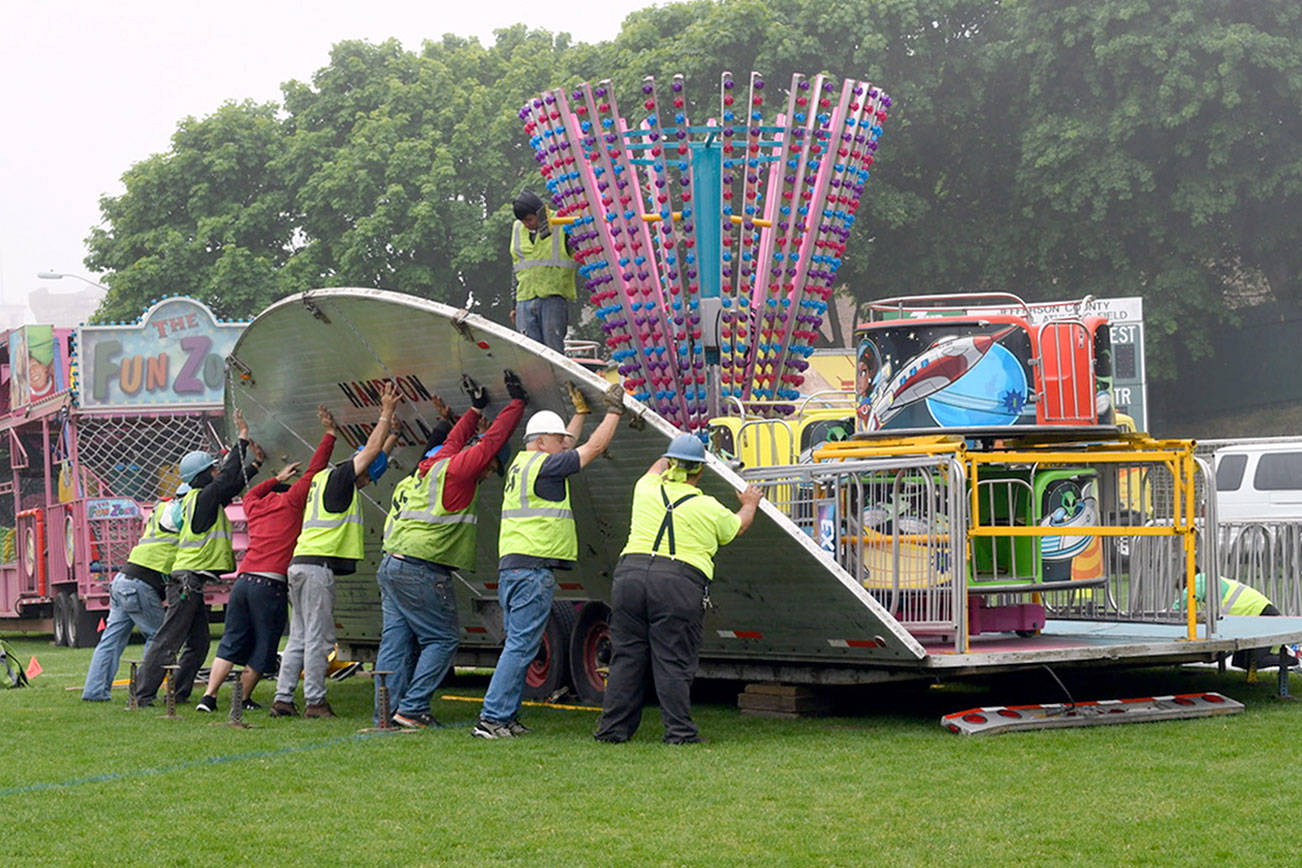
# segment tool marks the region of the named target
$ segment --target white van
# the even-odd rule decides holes
[[[1267,522],[1277,520],[1302,519],[1302,438],[1279,438],[1220,447],[1214,451],[1214,464],[1217,499],[1217,516],[1219,521],[1248,521]]]

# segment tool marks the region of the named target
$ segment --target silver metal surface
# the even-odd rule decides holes
[[[268,451],[268,472],[284,461],[307,460],[319,439],[316,405],[326,404],[351,440],[362,441],[379,414],[358,384],[396,376],[407,398],[396,411],[402,434],[391,469],[379,484],[363,489],[367,555],[357,574],[339,579],[335,611],[340,641],[356,647],[378,644],[381,623],[374,571],[378,560],[383,520],[394,483],[414,467],[425,432],[437,417],[425,393],[438,394],[457,411],[469,405],[457,386],[463,372],[488,387],[492,399],[487,414],[494,415],[506,404],[502,370],[516,370],[532,397],[526,415],[541,408],[572,415],[563,382],[576,382],[595,409],[607,381],[504,326],[451,307],[412,296],[371,289],[326,289],[289,297],[269,307],[251,323],[235,347],[227,391],[228,405],[244,410],[253,437]],[[925,652],[856,581],[772,504],[763,504],[752,529],[717,554],[713,611],[706,616],[704,655],[855,662],[919,660]],[[641,431],[622,423],[608,452],[571,481],[580,542],[580,565],[572,574],[558,573],[558,599],[609,599],[609,576],[627,536],[632,487],[678,431],[629,396],[627,404],[646,421]],[[491,475],[479,490],[479,564],[457,585],[464,647],[493,644],[481,614],[495,611],[498,515],[502,496],[500,479]],[[743,480],[711,455],[701,488],[733,509]],[[340,443],[332,460],[343,460],[352,450]],[[517,430],[512,446],[521,448],[521,430]]]

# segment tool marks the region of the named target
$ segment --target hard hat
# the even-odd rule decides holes
[[[179,475],[184,482],[191,483],[200,473],[216,464],[216,459],[207,452],[197,450],[187,453],[183,458],[179,467]]]
[[[525,189],[513,200],[513,210],[515,218],[522,220],[529,215],[537,213],[544,208],[544,202],[538,195],[531,190]]]
[[[526,425],[525,434],[526,441],[543,434],[549,434],[568,435],[569,433],[561,417],[555,412],[548,410],[540,410],[533,414]]]
[[[701,440],[696,435],[684,433],[676,436],[671,442],[667,450],[661,457],[676,459],[682,461],[698,463],[705,461],[705,448]]]

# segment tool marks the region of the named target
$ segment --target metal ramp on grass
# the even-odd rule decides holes
[[[941,724],[954,733],[964,735],[983,735],[1009,732],[1203,717],[1241,713],[1244,709],[1243,704],[1217,693],[1207,692],[1154,697],[1036,705],[983,707],[952,713],[941,718]]]

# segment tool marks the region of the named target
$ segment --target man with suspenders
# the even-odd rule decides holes
[[[624,742],[633,736],[640,722],[646,671],[650,666],[660,706],[666,743],[678,744],[703,741],[690,714],[690,686],[695,674],[703,629],[703,613],[714,568],[713,557],[719,546],[730,542],[750,527],[763,492],[753,484],[737,494],[742,507],[734,513],[696,487],[704,470],[705,450],[699,437],[681,433],[635,485],[629,538],[613,574],[610,632],[612,656],[602,711],[594,736],[600,742]]]
[[[528,667],[537,655],[551,611],[555,584],[554,569],[572,569],[578,558],[578,540],[570,500],[569,479],[606,450],[624,410],[622,385],[614,384],[603,397],[607,414],[585,443],[573,449],[589,408],[576,386],[569,386],[576,412],[567,427],[554,411],[540,410],[527,421],[524,451],[517,454],[507,473],[500,524],[498,596],[503,616],[505,643],[486,694],[481,715],[471,734],[477,738],[494,739],[526,734],[529,729],[517,720]]]

